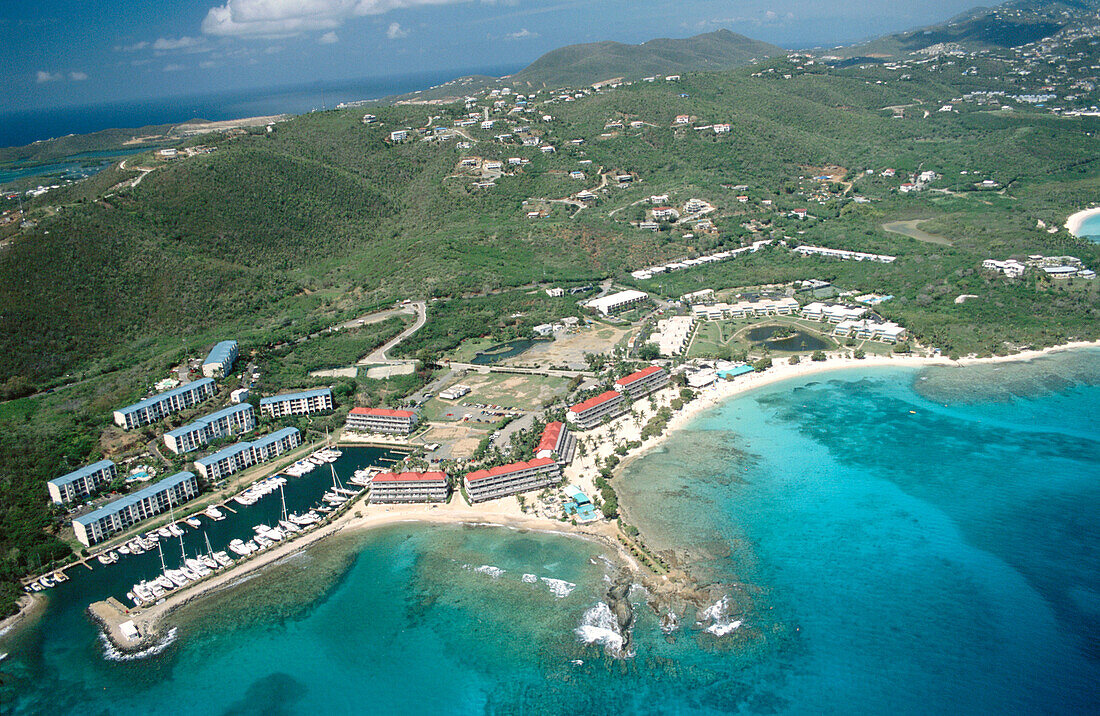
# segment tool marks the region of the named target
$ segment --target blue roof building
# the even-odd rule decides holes
[[[87,546],[100,542],[114,534],[124,531],[134,524],[166,511],[171,507],[182,504],[199,494],[197,477],[192,472],[181,472],[107,504],[100,508],[73,520],[72,524],[76,537]]]
[[[204,376],[212,378],[222,378],[229,374],[239,354],[238,342],[234,340],[225,340],[216,344],[205,359],[202,368]]]
[[[47,485],[49,494],[53,502],[60,504],[87,496],[93,492],[101,485],[111,482],[117,475],[116,465],[110,460],[104,460],[88,465],[49,481]]]

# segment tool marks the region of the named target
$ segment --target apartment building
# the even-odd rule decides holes
[[[72,524],[77,539],[86,546],[96,544],[142,521],[186,502],[198,495],[199,491],[197,478],[192,472],[180,472],[131,494],[114,501],[86,515],[73,519]]]

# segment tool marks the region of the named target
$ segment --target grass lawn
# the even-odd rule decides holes
[[[832,325],[802,319],[791,316],[769,316],[763,317],[703,322],[699,324],[696,335],[687,353],[688,358],[723,357],[729,352],[749,351],[758,353],[762,352],[762,346],[747,339],[745,335],[752,327],[770,325],[784,325],[800,330],[827,343],[825,350],[836,350],[838,341],[830,336]],[[813,351],[787,351],[772,349],[772,354],[785,355],[796,353],[809,353]],[[864,348],[867,352],[873,352],[869,346]],[[870,344],[875,342],[865,341]]]
[[[422,408],[424,418],[433,421],[449,421],[460,419],[465,413],[480,413],[476,408],[465,407],[462,403],[492,405],[523,410],[540,410],[546,401],[565,394],[569,379],[547,376],[497,373],[485,374],[470,373],[451,384],[464,384],[472,389],[470,393],[456,401],[448,401],[433,397]],[[453,417],[446,417],[449,412]]]

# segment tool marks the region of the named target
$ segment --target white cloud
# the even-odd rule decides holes
[[[119,46],[115,45],[114,50],[124,52],[133,52],[142,50],[149,47],[150,43],[146,41],[140,41],[131,45]]]
[[[203,42],[202,38],[196,37],[183,36],[177,39],[160,37],[152,44],[152,49],[160,51],[166,51],[191,48]]]
[[[318,38],[318,44],[334,44],[339,42],[339,38],[336,32],[330,31],[325,33]]]
[[[53,73],[46,71],[39,70],[36,74],[36,82],[40,84],[50,82],[58,81],[63,79],[63,75],[60,73]]]
[[[184,65],[178,64],[168,64],[163,67],[163,72],[172,72],[181,71],[186,69]]]
[[[517,32],[509,33],[504,36],[506,40],[514,40],[533,39],[539,37],[538,33],[532,32],[523,27],[521,30]]]
[[[386,34],[387,38],[394,40],[404,38],[408,36],[408,31],[402,28],[398,22],[394,22],[389,25]]]
[[[303,32],[335,30],[351,17],[383,14],[392,10],[422,6],[453,4],[472,0],[226,0],[225,4],[210,8],[201,25],[202,32],[209,35],[228,36],[282,36],[299,34]]]
[[[88,75],[84,72],[78,71],[71,71],[69,74],[69,79],[73,81],[83,81],[88,79]]]

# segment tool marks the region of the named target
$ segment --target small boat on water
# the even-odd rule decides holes
[[[167,527],[161,527],[157,529],[158,535],[165,538],[168,538],[172,536],[172,534]]]
[[[160,574],[155,580],[161,587],[167,591],[170,591],[176,588],[176,584],[164,574]]]
[[[145,551],[150,551],[156,548],[157,542],[147,539],[142,538],[138,540]]]
[[[216,521],[220,521],[225,519],[225,515],[215,506],[211,506],[205,510],[204,514],[211,519]]]
[[[114,563],[118,561],[119,555],[117,552],[113,551],[109,552],[109,557],[112,563]]]
[[[49,575],[43,575],[37,582],[44,588],[51,588],[56,585],[52,580]]]
[[[101,553],[97,558],[100,563],[104,565],[109,565],[114,564],[117,560],[117,555],[113,560],[109,553]]]
[[[194,528],[198,528],[201,527],[201,522],[196,516],[192,516],[185,519],[186,523]]]
[[[43,588],[40,583],[37,581],[32,582],[28,585],[31,590],[35,592],[42,592]]]
[[[130,553],[129,549],[126,545],[122,545],[118,548],[117,552],[123,555],[129,555]]]
[[[239,539],[234,539],[229,544],[229,550],[240,556],[246,556],[251,553],[248,549],[245,542]]]
[[[61,582],[68,581],[69,577],[63,572],[55,572],[53,576],[56,584]]]
[[[180,572],[190,581],[197,581],[200,576],[186,566],[181,565],[178,570]]]
[[[212,570],[205,565],[201,560],[193,558],[188,558],[185,562],[188,569],[189,569],[200,578],[208,576],[212,573]]]
[[[302,531],[302,527],[293,523],[288,520],[279,520],[279,526],[285,531],[293,533],[298,533]]]
[[[213,557],[216,562],[222,567],[227,567],[231,565],[233,561],[224,551],[213,552]]]
[[[184,532],[177,524],[173,523],[169,525],[168,524],[167,528],[171,535],[177,537],[183,536]]]

